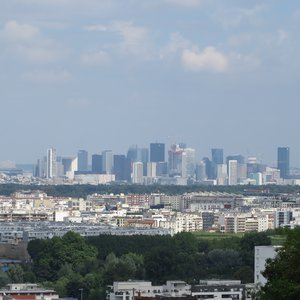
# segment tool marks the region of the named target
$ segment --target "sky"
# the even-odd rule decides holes
[[[283,1],[275,0],[42,0],[1,0],[0,7],[0,161],[10,160],[22,163],[32,163],[46,154],[46,148],[56,147],[58,155],[75,155],[79,149],[87,149],[91,155],[110,148],[117,154],[126,153],[129,146],[135,144],[145,148],[152,142],[164,142],[168,145],[178,142],[184,142],[197,150],[197,157],[210,156],[210,148],[223,147],[226,154],[256,155],[265,162],[275,165],[277,146],[290,146],[291,164],[300,168],[300,140],[297,133],[300,105],[300,34],[300,2],[296,0]]]

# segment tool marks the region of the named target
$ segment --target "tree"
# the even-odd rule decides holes
[[[75,271],[80,272],[81,275],[85,275],[92,268],[91,264],[97,265],[96,259],[97,257],[97,250],[94,246],[88,245],[83,237],[76,233],[70,231],[62,237],[55,237],[50,240],[33,241],[29,243],[28,248],[29,253],[33,261],[33,270],[39,280],[55,281],[60,277],[72,273],[71,271]]]
[[[254,252],[255,246],[264,246],[271,245],[271,240],[267,235],[265,232],[249,232],[251,233],[246,233],[243,237],[240,242],[240,252],[244,262],[248,267],[254,268]]]
[[[2,271],[0,271],[0,288],[4,287],[6,285],[12,281],[10,279],[6,272]]]
[[[16,264],[9,269],[7,273],[12,283],[22,283],[24,279],[24,272],[23,268],[19,265]]]
[[[300,256],[300,228],[297,228],[288,232],[286,241],[274,259],[268,260],[265,271],[263,273],[264,277],[268,280],[267,284],[262,288],[259,296],[261,300],[265,300],[269,299],[276,300],[282,300],[286,299],[293,300],[298,300],[300,293],[300,270],[299,266]]]
[[[118,281],[132,279],[143,279],[144,275],[144,264],[142,255],[131,253],[126,254],[121,256],[121,258],[118,258],[112,253],[107,256],[104,266],[104,279],[107,284],[111,284],[115,281]]]
[[[238,252],[232,249],[213,249],[215,250],[211,250],[208,254],[208,258],[209,258],[212,275],[216,276],[220,276],[224,277],[231,276],[232,273],[238,270],[238,269],[241,265],[242,261],[240,256]]]
[[[148,279],[152,280],[155,284],[164,282],[174,276],[176,264],[175,259],[175,254],[172,248],[163,246],[161,247],[156,247],[150,250],[145,256],[145,263],[146,275]]]

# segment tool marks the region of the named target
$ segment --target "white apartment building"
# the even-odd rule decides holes
[[[134,281],[118,282],[114,282],[108,295],[107,300],[131,300],[138,296],[147,297],[163,296],[174,297],[179,297],[186,296],[190,295],[191,291],[191,286],[182,281],[175,280],[177,281],[167,281],[165,285],[153,286],[151,282],[147,281]]]
[[[271,258],[272,259],[276,256],[277,252],[277,250],[281,247],[279,246],[255,246],[255,254],[254,260],[255,258],[254,265],[255,263],[254,270],[254,282],[257,287],[262,286],[264,286],[267,282],[266,278],[262,275],[262,273],[265,269],[266,260]]]
[[[132,169],[132,183],[137,184],[143,184],[143,163],[141,162],[133,162]]]
[[[237,185],[238,181],[238,164],[237,160],[229,160],[228,163],[228,185]]]
[[[191,295],[196,297],[198,299],[213,299],[217,300],[230,299],[249,299],[246,294],[245,285],[241,284],[241,281],[237,280],[206,280],[202,281],[201,280],[199,285],[193,285],[191,289]]]

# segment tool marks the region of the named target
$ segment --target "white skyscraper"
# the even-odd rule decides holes
[[[110,150],[106,150],[102,152],[102,168],[104,173],[107,174],[112,174],[113,170],[113,152]]]
[[[52,148],[48,148],[50,149],[47,149],[47,160],[46,177],[49,179],[57,176],[57,168],[56,153],[56,149]]]
[[[237,185],[238,181],[238,164],[237,160],[229,160],[228,163],[228,185]]]
[[[156,170],[157,164],[154,162],[148,162],[147,165],[147,177],[155,178],[156,176]]]
[[[225,185],[227,182],[227,165],[225,164],[218,164],[217,167],[217,184],[220,185]]]
[[[133,162],[133,164],[132,183],[137,184],[143,184],[143,163],[141,162]]]
[[[185,148],[183,152],[182,153],[182,177],[185,178],[190,178],[195,177],[195,149],[189,148]]]

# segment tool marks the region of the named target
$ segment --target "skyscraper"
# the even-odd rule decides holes
[[[222,164],[223,164],[223,149],[219,148],[213,148],[211,149],[212,157],[212,161],[215,165]]]
[[[92,154],[92,172],[94,173],[101,174],[102,172],[102,155],[98,154],[94,154],[93,156]]]
[[[137,184],[143,184],[143,163],[141,162],[133,162],[133,164],[132,183]]]
[[[129,147],[127,154],[127,158],[132,162],[133,162],[137,161],[137,157],[138,147],[137,145],[133,145]]]
[[[125,181],[130,182],[131,180],[131,164],[130,159],[129,159],[124,155],[114,155],[113,172],[115,175],[116,182],[117,181]]]
[[[67,175],[68,172],[73,172],[73,173],[78,170],[78,157],[62,157],[61,161],[62,161],[63,170],[63,174],[66,175]]]
[[[213,174],[214,176],[213,172],[212,163],[208,157],[205,157],[201,160],[204,162],[205,166],[205,170],[207,178],[208,179],[212,179],[214,178]]]
[[[226,157],[226,163],[229,164],[227,163],[231,160],[235,160],[238,162],[236,163],[243,164],[245,163],[245,157],[243,155],[237,154],[239,155],[231,155]]]
[[[165,160],[165,144],[163,143],[150,143],[150,162],[164,162]]]
[[[223,163],[223,149],[217,148],[212,148],[211,150],[212,158],[211,165],[212,171],[211,169],[213,179],[216,179],[217,177],[217,175],[218,165],[222,165]]]
[[[47,149],[47,160],[46,177],[49,179],[57,176],[57,170],[56,153],[56,149],[52,148],[48,148],[50,149]]]
[[[204,161],[200,161],[196,166],[195,172],[196,176],[196,180],[199,182],[203,181],[207,179],[206,170],[206,166]]]
[[[181,148],[178,144],[173,144],[168,152],[168,164],[169,174],[171,177],[176,176],[181,176],[182,174],[182,154],[184,150],[185,149]]]
[[[138,148],[137,155],[137,161],[142,162],[143,164],[143,176],[146,176],[147,174],[147,164],[149,160],[149,149],[147,148]]]
[[[185,178],[194,178],[195,176],[195,149],[189,148],[185,148],[182,154],[182,172],[181,176]]]
[[[228,185],[237,185],[238,179],[238,164],[237,160],[229,160],[228,163]]]
[[[147,165],[147,177],[153,178],[156,177],[156,166],[157,168],[156,162],[148,162]]]
[[[143,175],[146,176],[147,174],[147,164],[149,160],[149,149],[147,148],[140,148],[136,145],[130,147],[127,153],[127,157],[130,161],[131,163],[136,162],[142,162],[143,164]]]
[[[280,177],[284,179],[288,178],[289,177],[290,161],[290,151],[289,147],[278,147],[277,152],[277,167],[280,171]]]
[[[102,152],[102,167],[104,174],[112,174],[113,170],[113,152],[110,150],[106,150]]]
[[[79,150],[78,153],[77,158],[78,156],[78,171],[88,171],[88,152],[85,150]]]

